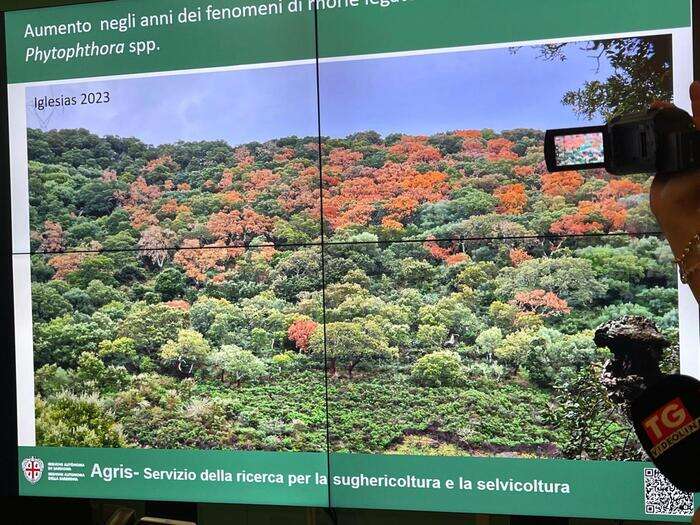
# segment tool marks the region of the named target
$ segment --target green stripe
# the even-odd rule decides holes
[[[327,456],[322,453],[247,452],[184,450],[117,449],[19,447],[19,467],[20,495],[35,496],[94,498],[155,499],[173,501],[186,501],[301,506],[328,506],[328,491],[326,486],[308,485],[297,482],[306,474],[311,482],[317,474],[327,474]],[[38,458],[45,464],[40,480],[34,484],[28,482],[22,471],[21,464],[23,460],[33,456]],[[85,467],[74,467],[71,472],[85,475],[75,481],[58,481],[50,479],[50,474],[59,472],[56,463],[83,463]],[[145,479],[147,468],[156,471],[170,471],[191,472],[196,474],[196,480]],[[244,472],[250,473],[268,474],[279,473],[284,477],[284,483],[236,481],[235,473]],[[140,473],[126,480],[119,472],[109,481],[95,473],[95,464],[103,473],[105,468],[128,468]],[[234,481],[219,481],[214,478],[219,469],[234,474]],[[296,482],[290,485],[292,473]]]
[[[123,17],[132,12],[137,17],[173,11],[174,17],[184,9],[192,10],[210,3],[190,0],[156,0],[150,1],[124,0],[88,5],[13,12],[7,14],[8,79],[11,83],[201,68],[308,59],[315,58],[314,24],[313,13],[309,11],[226,21],[177,24],[146,29],[138,28],[124,33],[99,31],[100,20]],[[690,26],[690,2],[686,0],[666,0],[661,10],[658,0],[491,0],[487,2],[472,0],[408,0],[385,8],[365,4],[368,0],[358,0],[359,7],[319,11],[319,51],[322,58],[495,43],[686,27]],[[123,43],[149,40],[156,42],[160,50],[147,56],[130,54],[47,63],[25,62],[26,48],[38,46],[42,49],[69,47],[94,41],[98,44]],[[73,22],[77,20],[93,23],[93,29],[89,34],[54,36],[32,39],[23,37],[27,24],[38,26]],[[240,7],[248,4],[247,0],[211,0],[213,7]],[[291,0],[283,0],[282,4],[285,8]],[[270,3],[258,1],[256,5]]]
[[[228,451],[20,447],[20,494],[30,496],[81,497],[123,499],[157,499],[183,501],[314,506],[328,506],[328,485],[318,482],[317,476],[326,476],[330,463],[331,503],[333,507],[531,515],[688,522],[688,517],[650,515],[645,512],[644,489],[644,472],[652,464],[636,462],[544,460],[513,458],[475,457],[435,457],[353,454],[332,454],[329,464],[325,453],[292,453]],[[28,483],[21,469],[21,461],[34,455],[44,463],[41,479],[35,484]],[[85,465],[72,470],[85,476],[75,481],[50,480],[51,471],[56,472],[56,463],[80,463]],[[147,469],[194,472],[195,480],[144,479]],[[284,483],[251,483],[236,480],[236,472],[283,475]],[[106,467],[128,468],[140,473],[124,480],[118,474],[110,482],[96,474],[96,464],[102,473]],[[418,488],[413,480],[414,487],[390,487],[411,476],[439,480],[439,488]],[[220,470],[231,473],[234,481],[216,480],[213,474]],[[553,488],[549,483],[559,483],[558,492],[544,492]],[[465,482],[460,487],[460,478],[472,482],[470,489]]]
[[[126,32],[103,32],[99,30],[101,20],[111,20],[132,13],[138,18],[172,10],[175,18],[184,9],[193,10],[210,2],[161,0],[147,1],[125,1],[8,13],[6,26],[8,77],[10,83],[162,71],[308,59],[315,57],[315,35],[313,14],[272,16],[205,23],[176,24],[167,26],[133,29]],[[75,46],[76,42],[84,43],[113,44],[154,40],[160,48],[156,53],[138,56],[127,51],[122,55],[83,58],[69,62],[50,62],[45,64],[25,61],[27,47],[38,46],[42,48]],[[24,38],[27,23],[38,26],[73,22],[77,20],[90,23],[94,26],[90,33],[41,38]],[[217,7],[245,5],[246,1],[212,0],[211,4]]]
[[[672,516],[650,515],[645,512],[644,489],[644,471],[654,465],[640,462],[588,461],[553,460],[485,457],[426,457],[414,456],[333,454],[331,458],[331,483],[338,476],[356,476],[362,473],[366,476],[382,477],[388,475],[400,478],[410,475],[437,478],[443,481],[441,489],[355,488],[334,484],[331,494],[331,505],[340,508],[359,506],[365,508],[471,513],[574,517],[623,520],[643,520],[689,522],[689,516]],[[560,485],[558,493],[543,491],[551,486],[537,485],[538,480],[544,483],[568,483],[570,494],[564,493]],[[459,488],[459,478],[472,481],[472,489]],[[445,480],[454,481],[454,489],[445,488]],[[531,492],[526,492],[527,483],[533,484]],[[511,480],[519,485],[508,486]]]
[[[690,2],[686,0],[670,0],[663,2],[663,10],[658,0],[491,0],[487,2],[472,0],[414,0],[406,6],[389,9],[321,12],[319,16],[319,37],[320,55],[327,57],[450,47],[571,37],[684,27],[690,26]]]

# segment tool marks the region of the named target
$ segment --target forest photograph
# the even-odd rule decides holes
[[[196,78],[203,91],[195,92],[181,75],[28,88],[27,99],[89,90],[110,92],[114,104],[99,108],[41,114],[28,107],[29,209],[34,351],[37,446],[204,449],[626,460],[645,459],[627,419],[608,399],[599,378],[609,350],[595,346],[592,335],[599,324],[628,314],[649,317],[672,344],[663,364],[668,371],[678,368],[677,278],[672,256],[648,206],[649,173],[615,178],[602,170],[546,172],[542,141],[547,128],[597,124],[614,115],[642,108],[655,99],[672,100],[671,37],[646,37],[325,63],[320,67],[321,138],[319,142],[314,66],[207,73]],[[163,95],[155,104],[153,88]]]

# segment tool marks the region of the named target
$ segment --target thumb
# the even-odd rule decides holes
[[[694,122],[696,127],[700,130],[700,82],[694,81],[690,87],[690,94],[693,116]]]

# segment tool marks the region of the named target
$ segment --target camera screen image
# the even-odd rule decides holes
[[[556,161],[558,166],[571,166],[602,163],[604,162],[604,149],[603,134],[599,132],[581,134],[563,135],[555,137]]]

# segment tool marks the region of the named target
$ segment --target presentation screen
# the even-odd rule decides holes
[[[700,376],[698,305],[678,278],[671,252],[649,208],[650,173],[614,178],[601,169],[547,173],[542,143],[546,129],[600,125],[613,116],[644,109],[654,100],[668,100],[689,110],[688,87],[692,79],[692,35],[689,0],[632,0],[575,2],[442,0],[170,0],[119,1],[7,13],[5,19],[12,228],[12,246],[20,495],[107,498],[683,521],[694,512],[693,495],[675,490],[647,460],[613,388],[614,353],[594,343],[595,328],[624,316],[644,317],[668,343],[661,369]],[[599,136],[569,136],[557,151],[571,165],[597,161],[603,152]]]

